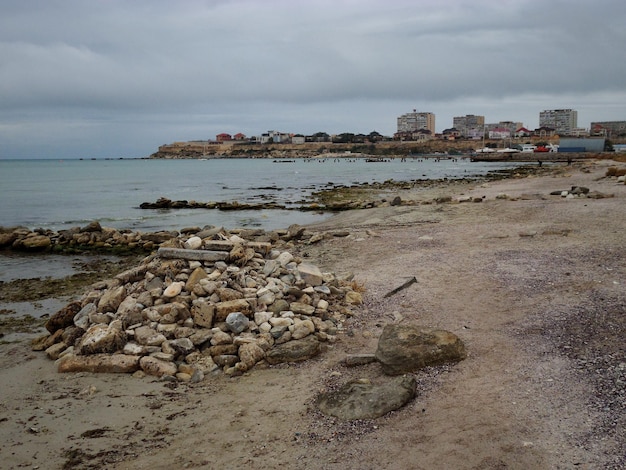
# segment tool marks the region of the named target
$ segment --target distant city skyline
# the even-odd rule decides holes
[[[575,1],[571,2],[467,0],[382,1],[324,0],[189,0],[169,2],[151,0],[88,2],[81,0],[26,0],[0,3],[0,158],[143,157],[164,143],[204,138],[222,133],[258,135],[270,129],[312,134],[319,131],[394,134],[399,116],[415,108],[436,114],[436,133],[452,126],[453,117],[474,114],[485,116],[486,122],[519,121],[529,128],[539,127],[539,112],[546,109],[576,108],[581,126],[598,121],[626,120],[626,2],[619,0]]]

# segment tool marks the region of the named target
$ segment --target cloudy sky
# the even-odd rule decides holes
[[[588,127],[591,121],[626,120],[626,2],[619,0],[157,0],[0,0],[0,158],[144,157],[155,151],[159,145],[181,140],[211,139],[221,132],[258,135],[269,130],[309,134],[317,131],[394,134],[397,116],[413,110],[435,112],[437,133],[452,126],[452,116],[483,114],[487,122],[520,121],[528,128],[537,128],[540,110],[570,108],[578,110],[578,127]]]

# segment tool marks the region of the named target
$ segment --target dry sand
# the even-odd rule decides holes
[[[350,231],[349,237],[332,237],[318,244],[298,247],[298,252],[324,269],[338,273],[351,271],[366,290],[364,307],[346,323],[346,332],[320,356],[303,364],[256,368],[240,377],[212,376],[197,384],[182,384],[122,375],[58,374],[43,354],[30,352],[27,342],[0,345],[0,458],[2,468],[77,469],[173,469],[177,468],[322,469],[575,469],[623,468],[626,463],[626,345],[626,283],[624,222],[626,214],[626,186],[603,176],[610,162],[602,161],[564,168],[555,175],[507,180],[480,185],[454,185],[422,191],[398,192],[402,199],[430,200],[436,195],[485,197],[483,203],[439,204],[388,207],[344,213],[311,230]],[[375,421],[342,422],[321,415],[313,404],[318,393],[357,377],[379,382],[385,379],[376,363],[349,369],[340,364],[347,353],[374,352],[383,325],[393,322],[414,322],[455,332],[466,343],[468,358],[461,363],[417,372],[418,395],[410,404]],[[616,197],[603,199],[563,198],[548,193],[578,185]],[[384,295],[414,275],[418,282],[390,297]],[[505,192],[511,199],[495,198]]]

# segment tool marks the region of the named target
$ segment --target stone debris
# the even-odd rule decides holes
[[[247,241],[243,232],[233,235],[222,230],[184,234],[170,240],[136,267],[93,285],[78,301],[72,302],[51,317],[46,325],[49,334],[33,341],[33,349],[45,351],[49,358],[56,360],[59,372],[89,371],[94,372],[138,372],[160,377],[175,377],[179,380],[200,380],[207,374],[221,369],[227,375],[239,375],[260,363],[273,364],[306,360],[321,353],[326,343],[335,341],[346,317],[354,314],[349,308],[362,302],[361,294],[353,289],[354,285],[301,260],[271,241]],[[290,236],[302,237],[304,232],[292,227]]]
[[[550,192],[550,195],[555,196],[560,196],[567,199],[580,198],[601,199],[614,197],[614,194],[608,194],[602,193],[598,191],[592,191],[588,188],[583,186],[571,186],[571,188],[567,190],[557,190]]]

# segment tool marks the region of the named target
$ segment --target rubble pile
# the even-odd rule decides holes
[[[143,260],[141,264],[110,279],[96,283],[77,301],[72,302],[51,317],[46,324],[49,334],[33,341],[33,350],[45,350],[48,357],[57,361],[59,371],[123,372],[173,377],[183,381],[201,381],[207,373],[220,370],[229,375],[239,375],[259,363],[270,364],[305,360],[320,353],[325,342],[334,342],[346,317],[352,315],[351,306],[362,303],[362,298],[350,276],[340,280],[334,273],[323,273],[318,267],[277,248],[271,241],[249,241],[236,234],[222,232],[184,234],[162,244],[157,251]]]

